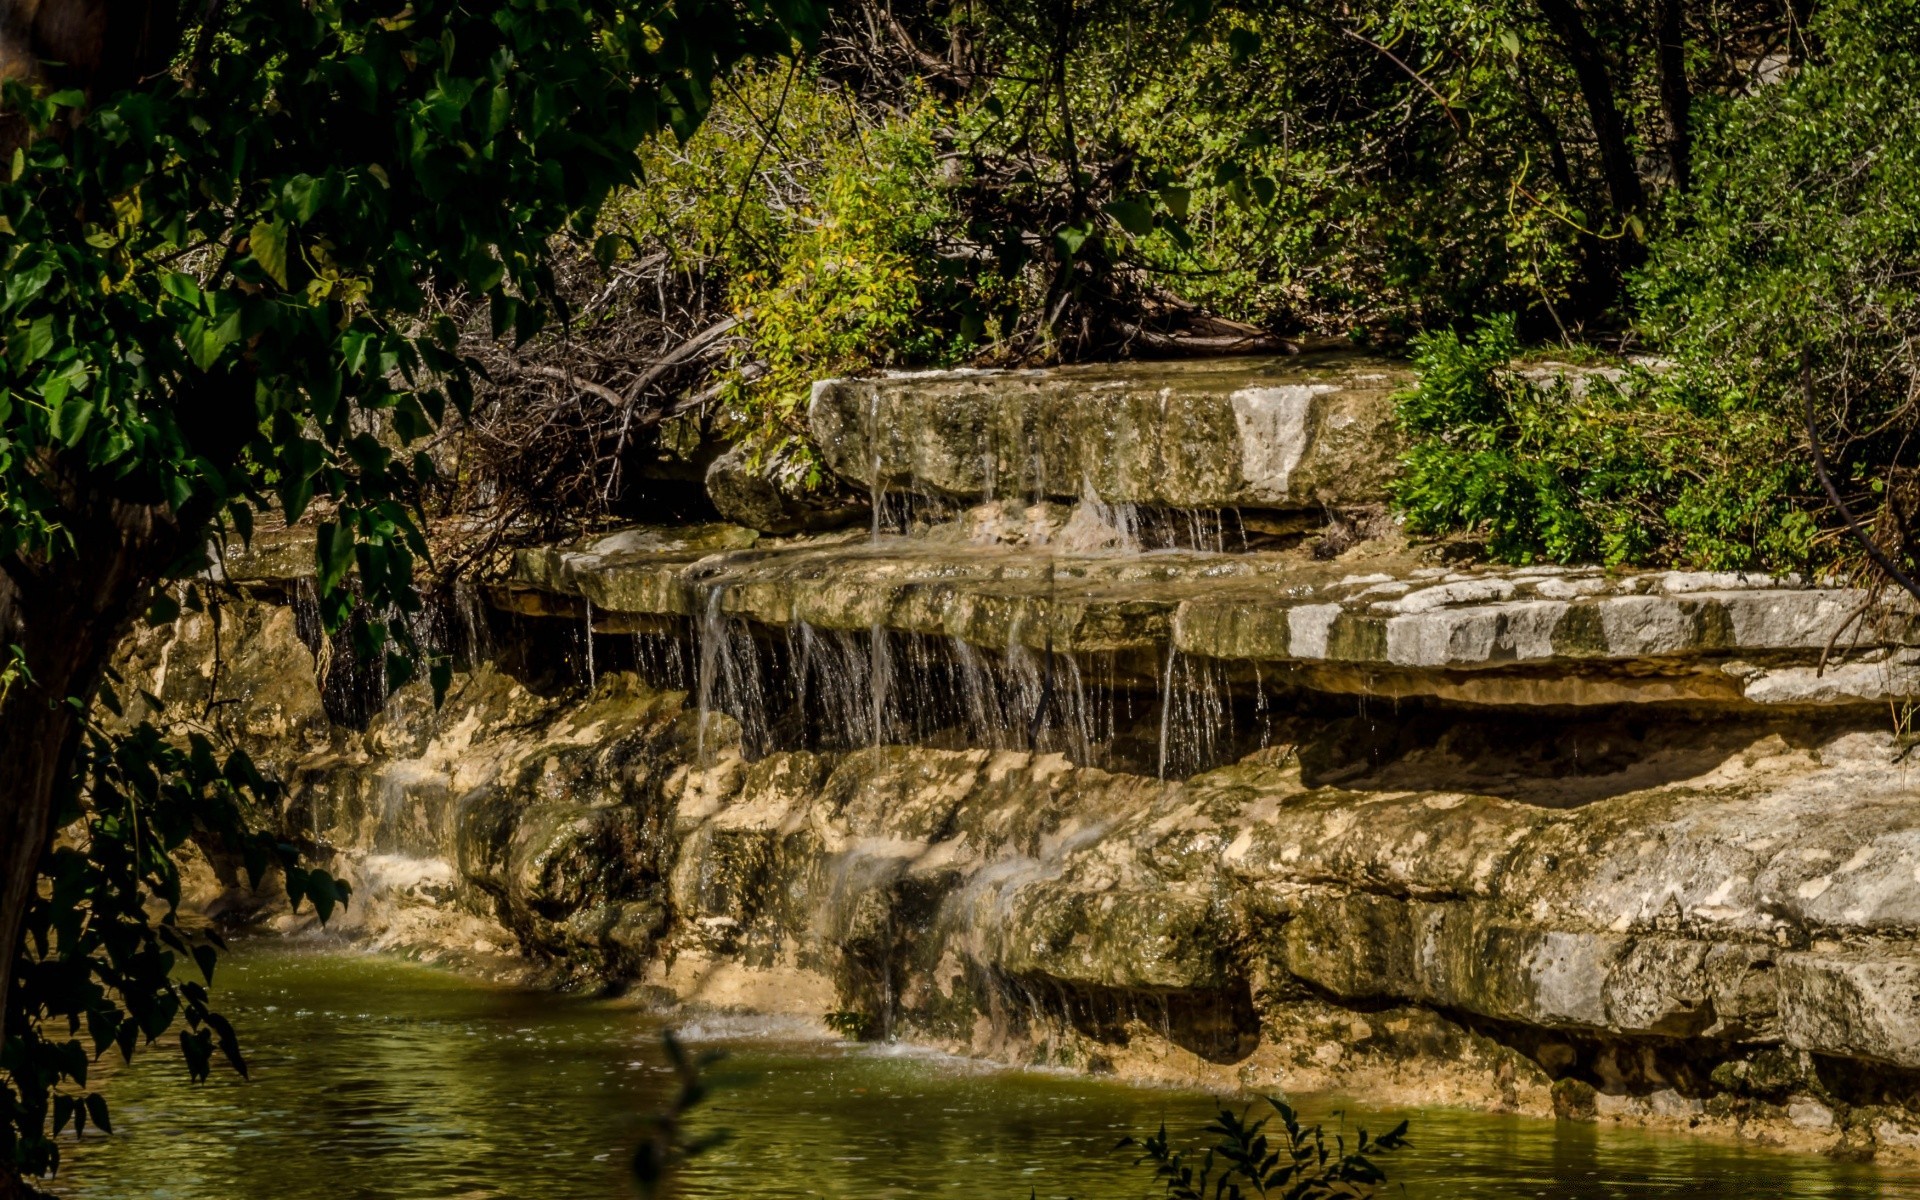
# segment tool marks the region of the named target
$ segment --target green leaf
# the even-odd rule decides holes
[[[287,267],[288,262],[287,228],[283,220],[257,222],[249,233],[249,254],[271,280],[282,288],[288,287]]]
[[[223,319],[215,321],[205,318],[197,318],[192,321],[183,335],[183,341],[191,361],[203,371],[210,370],[224,349],[238,339],[240,328],[240,314],[237,307]]]
[[[50,432],[56,441],[70,447],[77,446],[83,437],[95,409],[91,402],[78,398],[56,403],[52,410]]]
[[[1150,205],[1129,199],[1117,199],[1107,203],[1103,210],[1128,233],[1134,236],[1143,236],[1152,231],[1154,223],[1153,213]]]
[[[36,319],[22,329],[17,330],[9,340],[9,357],[16,369],[20,371],[45,357],[52,349],[54,338],[53,317],[43,316]]]
[[[169,271],[162,274],[160,280],[162,289],[167,293],[198,309],[202,307],[203,300],[201,291],[196,281],[186,273]]]
[[[339,588],[353,564],[354,535],[352,529],[342,523],[326,522],[319,525],[316,538],[316,561],[321,591],[332,592]]]

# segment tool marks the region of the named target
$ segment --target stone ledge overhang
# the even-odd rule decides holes
[[[1014,647],[1124,656],[1150,666],[1170,651],[1257,670],[1277,665],[1288,683],[1307,689],[1512,705],[1678,702],[1832,705],[1920,696],[1920,610],[1903,595],[1872,596],[1862,589],[1727,573],[1546,568],[1451,570],[1390,561],[1370,573],[1285,552],[1058,555],[1036,547],[986,546],[927,538],[757,540],[748,532],[715,525],[677,540],[659,531],[629,531],[570,547],[522,551],[496,603],[532,615],[581,615],[589,604],[598,629],[652,629],[663,619],[739,619],[774,630],[803,623],[821,629],[949,637],[992,652]]]

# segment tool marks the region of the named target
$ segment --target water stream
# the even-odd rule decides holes
[[[53,1191],[74,1200],[143,1196],[180,1200],[410,1198],[555,1200],[629,1195],[623,1163],[647,1116],[661,1107],[671,1083],[658,1043],[659,1021],[628,1004],[503,988],[394,959],[338,949],[253,942],[221,967],[217,991],[249,1049],[251,1082],[219,1070],[206,1085],[190,1085],[174,1051],[155,1047],[129,1068],[102,1070],[118,1133],[65,1142],[66,1163]],[[1212,1113],[1208,1098],[1059,1074],[988,1067],[897,1046],[840,1044],[776,1022],[722,1018],[686,1027],[697,1046],[728,1051],[699,1128],[731,1130],[732,1139],[697,1161],[684,1177],[683,1197],[903,1197],[1146,1199],[1159,1191],[1113,1144],[1124,1132],[1195,1131]],[[1316,1119],[1381,1128],[1408,1116],[1415,1147],[1392,1162],[1392,1195],[1424,1200],[1682,1197],[1698,1200],[1768,1197],[1920,1198],[1920,1175],[1687,1137],[1442,1110],[1364,1112],[1320,1097],[1303,1105]]]

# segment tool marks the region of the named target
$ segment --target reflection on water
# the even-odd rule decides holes
[[[394,1198],[551,1200],[625,1196],[626,1149],[669,1090],[653,1023],[619,1005],[490,987],[428,968],[356,953],[252,945],[224,965],[216,982],[251,1054],[252,1082],[224,1074],[193,1087],[174,1053],[161,1048],[105,1079],[119,1133],[68,1144],[58,1195],[93,1200],[139,1196],[186,1200]],[[704,1124],[731,1129],[734,1139],[695,1163],[682,1194],[695,1197],[908,1196],[1147,1198],[1158,1190],[1112,1146],[1122,1132],[1197,1129],[1213,1111],[1205,1098],[1040,1073],[1000,1070],[894,1047],[847,1047],[781,1035],[780,1026],[719,1022],[693,1032],[730,1053]],[[1344,1116],[1379,1130],[1408,1115],[1416,1148],[1390,1159],[1396,1194],[1423,1200],[1538,1197],[1920,1198],[1920,1177],[1691,1139],[1436,1110]],[[1304,1106],[1317,1118],[1341,1120],[1325,1102]]]

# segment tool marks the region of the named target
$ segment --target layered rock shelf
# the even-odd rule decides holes
[[[1727,573],[1625,572],[1542,567],[1464,571],[1426,565],[1404,552],[1379,551],[1327,563],[1290,552],[1072,552],[1047,546],[980,544],[963,520],[926,537],[757,543],[752,531],[717,525],[689,531],[634,530],[518,555],[511,581],[495,593],[503,607],[529,615],[586,617],[606,631],[648,627],[650,620],[721,614],[779,632],[794,626],[956,639],[990,652],[1020,647],[1066,654],[1129,652],[1151,662],[1170,652],[1217,660],[1281,666],[1300,687],[1391,696],[1426,695],[1480,704],[1600,704],[1655,701],[1785,705],[1874,703],[1920,695],[1920,611],[1907,601],[1858,589]]]
[[[358,884],[349,921],[379,944],[632,990],[654,1003],[798,1013],[839,1029],[1013,1061],[1221,1088],[1347,1089],[1380,1103],[1436,1102],[1694,1128],[1859,1155],[1920,1154],[1920,818],[1909,755],[1920,682],[1920,608],[1843,582],[1700,573],[1486,565],[1469,545],[1408,542],[1383,505],[1395,458],[1389,396],[1404,368],[1348,357],[1269,363],[895,377],[821,384],[810,417],[846,496],[842,529],[788,536],[801,520],[627,528],[518,551],[510,571],[416,631],[459,666],[442,708],[416,682],[391,696],[344,636],[320,632],[299,530],[228,548],[220,572],[235,596],[219,653],[204,613],[138,635],[122,669],[162,698],[214,714],[288,787],[279,822]]]
[[[1323,506],[1373,502],[1397,467],[1391,396],[1414,381],[1403,363],[1342,354],[1290,358],[1022,371],[940,372],[822,381],[814,389],[808,414],[813,437],[835,474],[861,487],[955,497],[1035,497],[1195,509],[1319,509]]]

